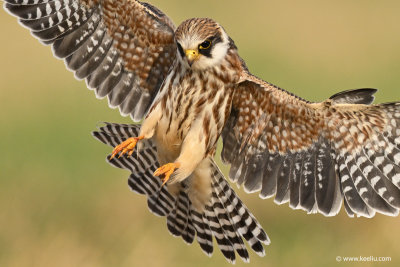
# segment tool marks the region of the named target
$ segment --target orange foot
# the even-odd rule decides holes
[[[153,175],[155,176],[159,176],[164,175],[162,186],[168,181],[171,175],[175,170],[176,169],[180,167],[180,163],[169,163],[162,166],[155,171]]]
[[[115,157],[119,152],[121,152],[118,158],[125,154],[127,151],[130,157],[132,154],[136,145],[138,141],[144,139],[144,136],[140,136],[138,137],[132,137],[127,139],[120,144],[115,147],[110,158],[111,159]]]

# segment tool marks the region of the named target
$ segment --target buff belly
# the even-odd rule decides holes
[[[185,179],[184,182],[187,187],[187,192],[192,204],[199,212],[203,210],[205,205],[210,200],[212,190],[211,185],[211,158],[205,157],[196,167],[192,174]],[[156,142],[157,150],[157,155],[160,166],[175,161],[180,154],[185,135],[182,139],[175,129],[175,125],[169,125],[169,119],[161,119],[157,125],[154,137],[154,141]],[[182,184],[173,181],[167,184],[168,190],[171,194],[175,195],[179,193],[182,188]],[[193,151],[193,153],[198,153],[198,151]],[[166,130],[170,127],[169,131]]]
[[[162,165],[167,163],[174,162],[179,155],[181,150],[183,140],[177,135],[175,129],[174,125],[169,125],[169,119],[163,117],[159,122],[156,128],[154,139],[156,143],[157,149],[157,154],[159,162]],[[170,130],[167,129],[170,128]]]

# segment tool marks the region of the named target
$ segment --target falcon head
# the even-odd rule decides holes
[[[177,29],[175,35],[178,50],[179,58],[194,70],[203,70],[214,67],[219,65],[226,56],[232,42],[223,28],[218,23],[211,19],[207,18],[194,18],[184,21]]]

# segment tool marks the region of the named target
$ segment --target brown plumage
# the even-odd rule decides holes
[[[102,98],[107,96],[111,107],[118,107],[123,115],[130,115],[135,122],[144,119],[142,125],[106,124],[93,134],[101,141],[116,148],[108,158],[112,165],[132,171],[128,183],[135,192],[147,195],[150,210],[159,216],[166,216],[169,231],[190,244],[196,237],[203,251],[210,255],[213,250],[213,236],[227,260],[234,262],[236,253],[246,262],[249,257],[243,238],[258,255],[264,255],[263,244],[269,244],[269,239],[261,226],[225,180],[213,159],[219,137],[223,139],[222,160],[231,165],[229,177],[250,192],[260,191],[261,198],[274,196],[277,203],[289,202],[290,207],[331,216],[338,213],[343,202],[348,214],[371,217],[377,212],[394,216],[398,214],[400,206],[400,103],[372,105],[374,89],[362,89],[338,93],[322,103],[310,103],[252,75],[241,58],[233,41],[219,24],[211,19],[198,18],[186,20],[177,29],[167,16],[152,5],[133,0],[6,0],[5,8],[20,19],[21,23],[45,44],[51,44],[55,55],[65,60],[67,66],[80,79],[85,79],[89,88],[94,89],[97,97]],[[131,154],[137,143],[139,147],[137,157],[114,157],[127,153]]]

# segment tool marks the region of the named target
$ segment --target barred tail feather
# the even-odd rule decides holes
[[[235,256],[234,249],[232,244],[229,240],[226,232],[223,228],[218,217],[218,213],[217,213],[213,210],[218,208],[214,206],[206,206],[204,211],[205,215],[204,219],[208,224],[212,233],[215,238],[218,245],[222,253],[225,257],[230,263],[235,263]]]
[[[225,214],[217,214],[217,217],[220,218],[225,227],[222,227],[227,233],[238,254],[245,260],[247,259],[247,252],[243,245],[242,241],[238,241],[243,237],[249,244],[254,251],[260,256],[264,256],[265,252],[262,243],[268,245],[270,241],[264,230],[252,214],[242,202],[228,183],[214,162],[212,162],[214,170],[212,177],[212,181],[213,195],[212,200],[222,205],[221,209],[215,210],[219,212],[223,212]]]
[[[269,245],[270,241],[262,227],[232,189],[213,160],[210,160],[212,193],[209,201],[201,212],[192,205],[189,195],[188,184],[186,180],[178,185],[179,189],[177,194],[170,193],[167,186],[161,186],[161,181],[158,177],[154,177],[153,173],[159,165],[156,155],[156,148],[152,140],[142,140],[142,147],[139,151],[137,156],[115,158],[111,160],[107,156],[107,161],[115,167],[129,170],[131,174],[128,180],[128,184],[133,191],[147,196],[149,210],[157,216],[167,216],[167,228],[172,235],[181,237],[188,244],[192,244],[195,238],[206,255],[211,256],[213,252],[213,236],[222,253],[230,263],[234,263],[236,259],[236,253],[245,262],[249,262],[249,254],[244,243],[245,239],[254,251],[261,256],[265,255],[263,244]],[[139,134],[140,125],[133,125],[106,123],[97,131],[93,132],[93,136],[102,142],[113,147],[128,138]]]
[[[213,192],[213,198],[218,201],[221,205],[220,210],[224,211],[220,216],[221,222],[223,223],[222,227],[228,234],[228,238],[234,248],[241,258],[246,262],[249,256],[244,243],[238,230],[239,229],[235,229],[235,223],[233,220],[233,212],[235,209],[227,195],[226,195],[224,190],[226,187],[219,183],[219,180],[214,180],[212,186],[218,187],[214,190],[220,192]],[[213,177],[219,177],[219,171],[216,167]]]
[[[167,191],[165,187],[161,187],[161,182],[159,178],[153,176],[153,172],[158,168],[158,162],[156,156],[156,149],[153,143],[147,139],[140,143],[143,147],[140,151],[138,157],[133,156],[129,157],[114,158],[110,161],[110,155],[107,156],[107,161],[113,166],[131,171],[128,181],[128,184],[131,190],[139,194],[143,194],[148,196],[148,206],[151,212],[159,216],[167,216],[173,209],[173,205],[170,203],[175,203],[175,198]],[[131,125],[121,124],[105,123],[105,126],[99,128],[99,131],[93,132],[93,136],[100,141],[113,147],[116,146],[126,139],[133,136],[138,136],[140,127],[140,125]]]
[[[196,238],[200,246],[203,251],[207,256],[211,256],[213,252],[213,248],[212,233],[210,229],[208,224],[205,223],[203,218],[203,214],[201,214],[196,211],[192,210],[191,215],[193,224],[194,224],[197,234]]]

